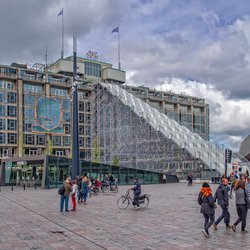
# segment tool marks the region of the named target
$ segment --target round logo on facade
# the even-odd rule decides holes
[[[55,99],[47,97],[42,97],[37,101],[36,108],[36,118],[39,125],[40,126],[44,129],[47,130],[52,130],[56,128],[60,125],[61,121],[61,106],[59,102]]]

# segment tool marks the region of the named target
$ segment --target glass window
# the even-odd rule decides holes
[[[96,63],[86,62],[84,63],[85,69],[85,74],[88,75],[97,77],[101,77],[101,65]]]
[[[63,122],[70,122],[70,113],[68,112],[63,112],[63,120],[62,118]]]
[[[70,124],[64,124],[65,132],[65,134],[70,134]]]
[[[28,145],[34,145],[35,143],[35,135],[29,134],[25,134],[25,138],[23,139],[25,139],[24,143]]]
[[[56,146],[61,146],[61,136],[53,136],[53,145]]]
[[[8,119],[8,123],[7,121],[8,125],[8,130],[17,130],[17,120],[14,120]]]
[[[84,147],[84,137],[79,137],[79,145],[80,147]]]
[[[70,99],[65,99],[63,100],[62,101],[62,109],[65,110],[71,110],[71,103]]]
[[[24,120],[24,132],[32,132],[32,129],[33,121],[28,120]]]
[[[67,97],[68,93],[68,90],[67,89],[59,88],[51,87],[51,94],[52,96],[56,96]]]
[[[34,111],[34,107],[31,108],[31,107],[27,108],[24,108],[24,116],[25,120],[27,118],[34,118],[34,114],[35,116]]]
[[[45,145],[45,135],[37,135],[37,145]]]
[[[16,109],[17,111],[16,106],[8,106],[7,109],[7,116],[9,116],[16,117],[17,113],[16,115]]]
[[[81,102],[80,100],[79,105],[79,111],[84,111],[84,102]]]
[[[91,122],[91,118],[90,114],[88,114],[85,116],[86,120],[85,123],[89,124]]]
[[[6,143],[5,140],[5,133],[0,133],[0,144],[5,144]]]
[[[86,145],[87,147],[91,147],[91,138],[86,138]]]
[[[79,125],[79,133],[80,135],[84,135],[84,126],[83,125]]]
[[[69,136],[65,137],[67,136],[63,137],[63,146],[70,146],[71,140],[70,142],[70,137]]]
[[[16,144],[17,142],[17,134],[13,133],[8,133],[8,144]]]
[[[84,114],[83,113],[79,113],[79,122],[84,123]]]
[[[27,93],[43,93],[43,87],[42,85],[34,84],[25,83],[24,86],[24,92]]]
[[[14,88],[14,84],[16,84],[12,81],[2,80],[0,80],[0,88],[4,89],[13,90]]]
[[[35,97],[32,95],[24,95],[24,106],[34,106],[35,102],[33,101],[35,101]]]
[[[91,108],[91,103],[90,102],[86,102],[85,105],[85,110],[86,112],[90,112]]]
[[[12,92],[9,92],[8,95],[7,101],[10,103],[16,103],[16,93]]]
[[[6,116],[6,106],[2,105],[0,105],[0,116]]]
[[[7,120],[3,119],[0,119],[0,130],[5,130],[6,129],[5,122]]]
[[[0,92],[0,102],[5,102],[6,100],[5,95],[6,97],[6,93],[4,92]]]

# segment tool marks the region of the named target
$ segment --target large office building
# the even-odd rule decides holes
[[[113,68],[112,64],[102,62],[88,58],[77,57],[77,74],[81,83],[78,87],[79,135],[80,159],[92,162],[107,164],[150,171],[176,173],[175,169],[179,169],[179,177],[183,169],[187,169],[185,173],[194,167],[204,169],[204,161],[196,155],[202,152],[193,152],[178,144],[174,139],[175,133],[167,137],[161,131],[161,127],[165,124],[155,126],[144,116],[151,108],[173,122],[172,127],[179,126],[188,128],[184,134],[189,132],[197,136],[196,140],[209,141],[209,107],[202,98],[155,90],[141,86],[127,86],[126,81],[126,72]],[[67,57],[47,66],[36,64],[29,68],[26,64],[13,63],[9,66],[0,64],[0,155],[2,162],[6,162],[6,166],[11,166],[11,162],[15,162],[11,171],[17,171],[13,177],[26,178],[32,171],[41,176],[42,166],[36,163],[46,155],[68,158],[72,158],[72,109],[73,57]],[[139,100],[137,107],[142,105],[149,108],[138,114],[133,106],[128,105]],[[108,86],[116,86],[119,90],[117,95],[110,90],[107,94]],[[121,101],[123,97],[129,99],[130,95],[134,96],[128,104]],[[32,159],[31,167],[21,165],[28,165],[26,159]],[[20,174],[20,165],[24,170]],[[129,136],[133,131],[133,137]]]

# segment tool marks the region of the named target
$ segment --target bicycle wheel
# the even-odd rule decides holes
[[[129,206],[129,202],[130,203],[128,198],[124,196],[121,196],[117,201],[117,205],[119,209],[125,209]]]
[[[139,204],[140,208],[144,208],[143,209],[147,207],[149,203],[149,199],[150,198],[146,197],[142,200],[139,200]]]

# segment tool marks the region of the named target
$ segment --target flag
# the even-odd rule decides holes
[[[119,26],[117,26],[117,27],[113,29],[111,33],[118,32],[119,32]]]
[[[59,12],[58,16],[62,15],[63,17],[63,9]]]

